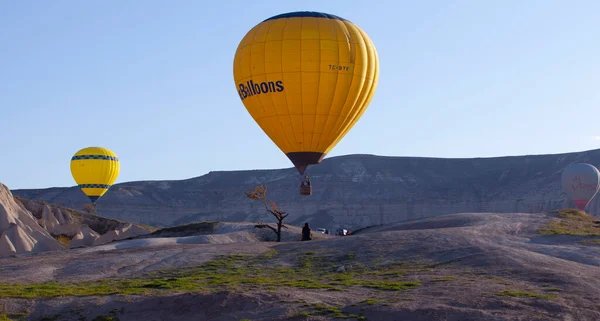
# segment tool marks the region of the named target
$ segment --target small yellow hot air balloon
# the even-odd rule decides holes
[[[284,152],[302,176],[308,165],[320,163],[325,156],[344,137],[365,111],[373,97],[378,82],[379,68],[378,56],[374,44],[366,33],[350,21],[334,15],[316,12],[292,12],[275,16],[265,20],[250,30],[241,41],[236,51],[233,66],[234,81],[241,100],[252,117],[277,146]]]
[[[88,147],[78,151],[71,159],[70,167],[73,178],[88,198],[94,203],[105,193],[116,180],[119,174],[120,168],[120,164],[116,154],[108,149],[100,147]]]

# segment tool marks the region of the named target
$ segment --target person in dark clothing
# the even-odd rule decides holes
[[[302,229],[302,241],[312,240],[312,233],[308,223],[305,223],[304,227]]]

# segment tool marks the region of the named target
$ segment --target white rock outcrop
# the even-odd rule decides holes
[[[15,201],[11,192],[5,185],[0,184],[0,257],[9,256],[12,254],[17,254],[31,252],[38,252],[59,250],[63,248],[49,233],[46,229],[42,228],[35,217],[20,204]]]
[[[75,235],[71,241],[70,246],[71,248],[83,246],[90,246],[94,245],[99,238],[101,236],[86,225],[83,225],[80,229]]]

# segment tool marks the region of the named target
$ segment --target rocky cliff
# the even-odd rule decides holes
[[[26,199],[13,195],[7,187],[0,183],[0,257],[24,253],[33,253],[49,251],[55,251],[67,248],[105,244],[110,242],[152,233],[156,228],[106,218],[73,210],[65,207],[47,204],[43,201]]]
[[[295,169],[213,172],[191,179],[175,181],[145,181],[116,184],[98,202],[98,215],[157,226],[170,226],[202,220],[219,221],[271,221],[261,204],[247,200],[243,192],[259,184],[269,185],[268,196],[291,213],[287,223],[300,225],[307,220],[314,227],[336,228],[340,227],[353,228],[457,212],[536,212],[572,206],[561,189],[560,178],[563,169],[571,162],[586,162],[600,166],[600,150],[561,154],[462,159],[427,158],[419,157],[390,157],[367,155],[352,155],[329,158],[308,170],[313,186],[313,196],[299,196],[299,178]],[[88,200],[77,187],[67,188],[13,190],[15,195],[80,209]],[[600,204],[597,198],[587,208],[591,214],[600,215]]]
[[[55,237],[62,236],[66,239],[70,239],[69,247],[73,247],[97,245],[108,243],[114,241],[151,233],[157,229],[149,226],[144,226],[116,220],[78,211],[62,206],[48,204],[44,201],[27,199],[15,196],[14,201],[31,214],[36,219],[39,226]]]
[[[45,229],[40,226],[34,216],[29,212],[19,203],[15,201],[9,189],[0,183],[0,257],[10,256],[15,254],[36,252],[53,251],[59,250],[63,248]]]

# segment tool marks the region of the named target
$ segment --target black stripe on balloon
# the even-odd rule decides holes
[[[78,156],[73,156],[71,160],[73,161],[76,160],[86,160],[90,159],[95,160],[105,160],[118,161],[118,159],[116,156],[96,155],[76,155]]]
[[[106,188],[106,189],[110,188],[111,185],[103,184],[79,184],[81,185],[77,185],[81,188]]]

